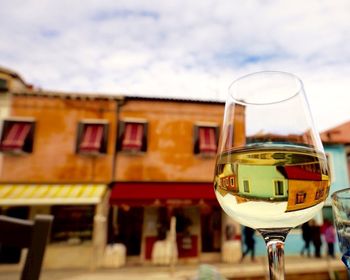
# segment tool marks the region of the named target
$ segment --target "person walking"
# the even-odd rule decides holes
[[[313,218],[310,222],[310,226],[311,232],[312,242],[314,246],[315,250],[314,255],[316,258],[321,258],[321,249],[322,245],[321,234],[321,227],[318,225],[317,225],[315,220]]]
[[[305,251],[306,251],[308,257],[310,257],[310,245],[312,237],[311,235],[311,231],[310,227],[309,222],[305,222],[301,227],[302,231],[302,236],[304,243],[303,247],[300,254],[303,256]]]
[[[332,258],[335,258],[334,249],[334,244],[336,240],[336,233],[335,229],[333,225],[329,220],[325,220],[324,226],[324,230],[323,234],[326,242],[327,244],[327,255]]]
[[[255,230],[249,227],[245,226],[243,231],[244,239],[245,249],[242,255],[240,262],[242,262],[245,256],[250,252],[252,261],[255,261],[255,240],[254,236]]]

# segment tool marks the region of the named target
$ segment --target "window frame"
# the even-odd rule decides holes
[[[118,121],[118,130],[117,145],[116,149],[118,152],[127,153],[143,153],[147,152],[148,148],[148,128],[149,124],[147,120],[143,119],[129,118],[124,118]],[[139,124],[143,126],[143,131],[141,140],[142,142],[140,149],[134,148],[123,148],[123,143],[125,135],[125,129],[127,124]]]
[[[1,132],[0,139],[0,152],[8,154],[29,154],[33,153],[35,136],[36,125],[36,121],[34,118],[18,117],[19,118],[16,117],[12,118],[7,118],[3,119]],[[11,128],[11,126],[17,123],[26,123],[30,124],[30,128],[28,133],[27,134],[24,138],[24,142],[21,148],[20,149],[16,148],[10,149],[12,148],[3,148],[3,142],[6,138],[7,134]]]
[[[83,155],[91,156],[106,155],[108,150],[108,142],[109,126],[109,122],[108,120],[100,119],[83,119],[78,122],[77,127],[76,139],[75,152],[76,154]],[[101,141],[101,145],[98,151],[93,151],[81,150],[80,146],[83,140],[85,130],[86,130],[88,125],[102,125],[103,127],[102,137]]]
[[[277,179],[273,180],[274,184],[273,182],[274,188],[274,194],[276,197],[280,197],[285,195],[285,181],[281,179]],[[276,191],[279,191],[278,187],[278,183],[282,183],[282,194],[279,194],[281,193]],[[277,182],[277,186],[276,184]]]
[[[307,197],[307,193],[304,191],[300,191],[296,193],[295,202],[296,206],[297,204],[301,204],[305,203],[306,197]],[[303,196],[303,198],[301,202],[299,196]]]
[[[0,77],[0,93],[8,92],[9,90],[9,80],[3,77]],[[3,81],[3,85],[2,87],[2,83]]]
[[[199,155],[212,157],[216,155],[218,147],[219,137],[219,125],[216,123],[212,123],[198,122],[194,124],[193,133],[193,143],[194,145],[193,152],[195,155]],[[210,152],[205,152],[200,150],[200,142],[199,129],[201,128],[207,128],[214,129],[215,137],[216,151]]]
[[[251,189],[250,187],[251,183],[250,185],[250,180],[248,179],[244,179],[242,180],[243,188],[243,192],[246,193],[251,193]],[[248,183],[248,188],[246,188],[246,184],[244,183]]]
[[[325,191],[326,190],[322,187],[320,187],[316,190],[315,195],[315,201],[320,200],[322,198],[323,198]]]

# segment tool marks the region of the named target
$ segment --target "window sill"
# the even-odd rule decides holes
[[[30,154],[30,152],[25,151],[17,149],[13,149],[15,150],[0,150],[0,152],[7,155],[18,156],[22,156]]]
[[[146,152],[145,151],[133,150],[120,150],[116,152],[119,153],[132,156],[142,156],[146,154]]]
[[[78,152],[77,154],[81,156],[88,157],[102,157],[107,155],[107,153],[93,152]]]

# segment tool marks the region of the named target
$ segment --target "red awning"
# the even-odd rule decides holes
[[[174,182],[116,182],[113,186],[110,198],[110,204],[117,205],[142,206],[151,205],[170,205],[168,204],[177,205],[191,205],[199,203],[218,204],[214,192],[213,183]]]
[[[290,166],[278,167],[278,169],[282,174],[286,176],[287,179],[302,180],[315,180],[320,181],[322,178],[321,174],[320,167],[315,165],[305,165],[303,166]],[[313,166],[315,170],[309,170],[305,168],[310,168]]]

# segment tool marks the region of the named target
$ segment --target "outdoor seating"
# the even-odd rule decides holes
[[[170,240],[166,239],[164,240],[160,240],[156,241],[153,247],[152,254],[152,263],[158,265],[170,265],[172,261],[176,262],[178,255],[176,243],[174,245]]]
[[[241,242],[237,240],[228,240],[223,243],[222,250],[222,261],[228,263],[236,263],[240,260],[242,255],[241,252]]]
[[[107,246],[105,252],[103,265],[104,267],[115,268],[123,266],[126,264],[126,247],[125,245],[120,243],[115,243],[117,244],[112,244]]]
[[[167,231],[166,238],[163,240],[159,240],[155,242],[153,246],[151,258],[152,258],[152,263],[156,265],[170,265],[175,264],[178,258],[178,250],[176,240],[176,218],[173,216],[171,219],[170,225],[170,229],[171,230]]]
[[[45,251],[53,220],[53,216],[49,215],[36,215],[33,221],[29,220],[24,220],[1,215],[0,216],[0,243],[4,245],[14,246],[20,248],[28,248],[24,265],[21,272],[20,280],[35,280],[39,279],[40,275]]]

